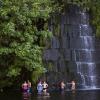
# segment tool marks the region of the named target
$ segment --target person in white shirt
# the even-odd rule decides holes
[[[44,81],[42,85],[43,85],[43,92],[46,93],[47,93],[48,84]]]

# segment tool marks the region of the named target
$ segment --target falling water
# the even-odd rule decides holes
[[[81,83],[84,89],[95,89],[96,87],[96,80],[95,80],[96,78],[95,73],[95,69],[96,65],[94,59],[92,51],[93,51],[95,50],[93,40],[94,42],[93,37],[95,36],[90,35],[89,32],[83,31],[85,30],[89,30],[88,27],[89,29],[89,24],[83,23],[84,24],[80,24],[79,26],[80,32],[81,45],[83,45],[83,47],[78,53],[79,58],[77,62],[77,59],[75,58],[76,59],[77,69],[77,73],[81,78],[82,82]],[[86,13],[83,13],[82,11],[81,15],[83,22],[87,21],[86,20]],[[82,56],[82,51],[83,51],[85,55]],[[82,35],[81,33],[82,31]]]

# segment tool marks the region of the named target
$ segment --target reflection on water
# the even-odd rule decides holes
[[[4,93],[0,93],[0,100],[100,100],[100,90],[97,90],[93,91],[71,91],[63,92],[59,93],[61,92],[56,92],[50,93],[50,94],[49,98],[48,96],[40,96],[36,95],[38,96],[31,94],[33,95],[29,94],[22,94],[18,92],[12,92]]]
[[[22,93],[22,99],[25,100],[31,100],[31,94],[29,93]]]

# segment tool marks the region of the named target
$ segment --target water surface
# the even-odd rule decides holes
[[[100,100],[100,90],[96,90],[90,91],[91,90],[87,91],[78,91],[74,92],[70,91],[64,92],[60,93],[62,92],[56,92],[50,93],[50,97],[42,96],[43,97],[32,94],[31,97],[30,95],[28,99],[27,95],[25,98],[21,93],[17,92],[13,91],[15,92],[0,93],[0,100]]]

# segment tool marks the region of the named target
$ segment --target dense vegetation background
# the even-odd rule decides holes
[[[52,33],[48,31],[47,22],[48,17],[49,19],[49,14],[53,12],[53,4],[52,0],[1,0],[0,3],[0,87],[3,87],[11,85],[14,83],[20,83],[25,80],[30,79],[34,82],[37,80],[40,75],[46,71],[43,65],[42,60],[42,52],[44,45],[44,40],[52,35]]]
[[[69,4],[74,4],[81,7],[82,8],[86,11],[91,12],[89,13],[93,16],[92,17],[91,23],[95,26],[96,30],[96,34],[99,38],[100,34],[100,8],[100,1],[98,0],[0,0],[0,87],[10,86],[14,83],[20,84],[21,83],[25,80],[29,79],[33,82],[36,82],[41,74],[46,72],[46,69],[42,61],[42,53],[46,43],[46,39],[49,39],[52,35],[52,34],[48,29],[48,20],[53,13],[55,12],[62,11],[63,8]]]

